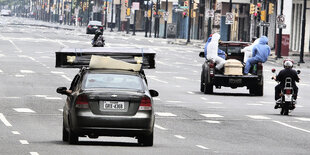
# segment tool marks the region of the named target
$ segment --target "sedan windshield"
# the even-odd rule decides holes
[[[128,75],[112,74],[88,74],[85,80],[84,88],[86,89],[97,88],[108,88],[125,89],[129,89],[142,90],[142,82],[140,77],[132,75]]]

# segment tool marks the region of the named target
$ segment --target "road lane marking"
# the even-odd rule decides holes
[[[246,116],[251,118],[254,119],[266,119],[264,120],[269,119],[271,119],[269,117],[258,115],[246,115]]]
[[[208,118],[218,118],[225,117],[217,114],[199,114],[201,115]]]
[[[203,100],[208,100],[208,99],[204,97],[199,97]]]
[[[11,40],[9,40],[13,46],[17,49],[18,52],[22,52],[22,50],[16,46],[16,44]]]
[[[264,104],[260,104],[250,103],[246,105],[255,106],[262,106]]]
[[[19,140],[21,144],[26,145],[30,143],[26,140]]]
[[[30,152],[31,155],[39,155],[39,153],[37,152]]]
[[[180,135],[174,135],[175,137],[180,139],[184,139],[186,138]]]
[[[186,93],[191,94],[196,94],[193,92],[189,91]]]
[[[18,112],[30,113],[34,113],[36,112],[28,108],[13,108],[14,110]]]
[[[310,133],[310,131],[308,130],[296,127],[282,122],[273,120],[273,122],[286,126],[291,128],[305,132]]]
[[[172,103],[181,103],[181,101],[167,101],[165,102]]]
[[[201,145],[195,145],[198,147],[202,149],[208,150],[210,148],[205,147]]]
[[[66,74],[63,72],[55,71],[51,71],[51,73],[56,74]]]
[[[310,118],[297,117],[294,118],[302,121],[310,121]]]
[[[71,79],[65,75],[61,75],[61,76],[69,81],[72,81],[72,79]]]
[[[0,98],[11,99],[20,99],[20,97],[0,97]]]
[[[167,112],[155,112],[156,115],[166,117],[173,117],[177,116],[177,115]]]
[[[151,79],[162,83],[168,84],[168,82],[154,78],[155,77],[150,77]]]
[[[0,73],[3,73],[2,69],[1,71],[0,69]]]
[[[4,54],[0,54],[0,57],[4,57],[5,55]]]
[[[161,99],[157,97],[154,97],[153,100],[158,101],[162,100]]]
[[[220,124],[222,122],[219,121],[209,120],[205,120],[203,121],[211,124]]]
[[[10,124],[2,113],[0,113],[0,119],[4,124],[5,125],[8,127],[9,127],[13,126]]]
[[[296,105],[294,106],[300,108],[305,107],[301,105]]]
[[[159,129],[164,130],[169,130],[156,124],[154,126]]]
[[[63,112],[63,109],[57,109],[62,112]]]
[[[48,96],[46,95],[34,95],[35,97],[39,97],[46,98]]]
[[[188,80],[188,78],[184,77],[175,77],[173,78],[184,80]]]
[[[21,73],[34,73],[34,71],[28,70],[20,70]]]
[[[265,104],[275,104],[275,102],[262,101],[260,101],[260,103]]]
[[[16,74],[15,77],[25,77],[25,75]]]
[[[221,102],[207,102],[205,103],[214,104],[224,104]]]
[[[20,135],[21,134],[17,131],[12,131],[12,133],[16,135]]]
[[[45,99],[50,100],[62,100],[62,98],[58,97],[45,97]]]

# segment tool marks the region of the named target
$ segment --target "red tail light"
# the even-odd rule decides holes
[[[78,97],[76,101],[76,108],[88,108],[89,107],[88,104],[88,97],[85,95],[82,95],[78,96]]]
[[[92,28],[91,24],[90,26],[89,24],[88,28]]]
[[[143,97],[140,102],[139,110],[152,110],[152,106],[151,101],[149,97]]]
[[[103,29],[103,27],[100,27],[100,29]]]
[[[291,94],[292,92],[292,90],[290,89],[286,89],[285,92],[285,94]]]
[[[214,63],[210,63],[209,66],[209,68],[214,68]]]

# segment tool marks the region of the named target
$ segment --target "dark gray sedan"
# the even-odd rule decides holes
[[[63,141],[67,141],[71,144],[76,144],[80,136],[87,136],[90,138],[98,138],[98,136],[120,136],[133,137],[137,139],[139,144],[146,146],[153,146],[154,122],[155,121],[152,96],[153,97],[159,96],[157,91],[148,89],[147,82],[144,73],[140,71],[136,72],[123,70],[111,70],[101,69],[93,70],[84,68],[75,76],[68,91],[66,87],[60,87],[57,89],[57,93],[68,95],[63,111]]]

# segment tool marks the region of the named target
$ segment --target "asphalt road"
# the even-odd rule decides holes
[[[61,110],[66,98],[56,93],[56,88],[62,86],[69,87],[71,81],[78,70],[74,69],[65,69],[55,68],[55,51],[65,47],[86,48],[91,46],[90,41],[93,35],[86,35],[84,29],[67,30],[50,28],[37,25],[35,21],[12,17],[0,17],[0,154],[62,155],[89,154],[172,154],[182,155],[195,154],[258,154],[310,154],[310,107],[307,100],[310,83],[310,71],[305,67],[301,69],[301,82],[299,86],[299,95],[297,108],[288,116],[281,116],[278,110],[274,110],[274,87],[277,83],[271,80],[271,68],[282,69],[279,64],[269,61],[264,64],[264,97],[250,96],[246,88],[233,89],[229,88],[215,89],[215,94],[205,95],[199,91],[201,65],[205,60],[197,56],[202,49],[192,46],[167,44],[164,39],[144,38],[142,34],[137,36],[125,35],[125,32],[104,32],[107,47],[137,47],[142,48],[151,47],[157,52],[155,69],[145,71],[148,79],[149,88],[157,90],[160,94],[155,100],[155,111],[156,115],[155,128],[155,138],[153,147],[144,147],[137,145],[137,139],[121,137],[102,137],[98,139],[80,138],[81,142],[77,145],[72,145],[62,142],[62,114]],[[24,23],[35,23],[32,25],[24,25]]]

